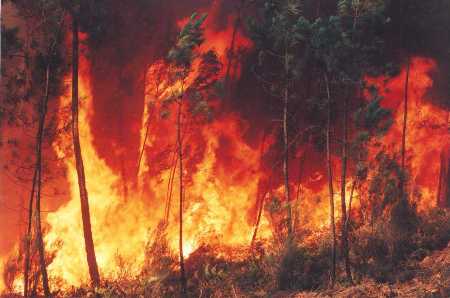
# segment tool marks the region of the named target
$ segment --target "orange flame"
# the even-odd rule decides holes
[[[417,205],[420,212],[436,205],[440,166],[440,157],[442,150],[449,148],[450,142],[448,131],[449,124],[448,111],[439,108],[431,103],[428,93],[433,84],[431,73],[437,68],[435,63],[432,59],[415,57],[411,59],[408,92],[408,115],[406,135],[406,150],[407,160],[406,164],[410,177],[409,191],[416,194]],[[394,124],[382,141],[387,148],[400,152],[403,123],[403,103],[405,91],[406,67],[404,67],[399,75],[386,81],[384,77],[372,78],[368,81],[378,87],[383,98],[381,105],[393,110]]]

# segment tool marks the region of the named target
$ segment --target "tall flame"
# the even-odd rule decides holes
[[[125,200],[122,195],[120,174],[113,171],[97,153],[94,146],[90,122],[93,113],[88,61],[82,56],[80,66],[80,77],[79,86],[81,103],[79,117],[81,146],[84,161],[92,224],[92,229],[98,265],[103,278],[113,278],[126,259],[129,274],[137,275],[142,268],[145,258],[145,248],[150,235],[163,217],[167,195],[168,183],[173,167],[164,168],[153,160],[176,145],[175,128],[172,115],[163,120],[158,117],[162,109],[157,100],[180,86],[176,83],[171,85],[164,81],[157,85],[161,93],[155,94],[155,68],[164,66],[160,60],[150,67],[147,75],[146,104],[142,122],[141,147],[147,134],[146,145],[138,175],[138,184]],[[188,149],[193,156],[186,158],[194,164],[186,168],[187,183],[184,228],[184,251],[187,256],[201,244],[214,242],[230,246],[250,243],[253,227],[252,214],[244,215],[254,206],[258,190],[258,182],[265,174],[259,171],[261,161],[260,150],[247,145],[243,137],[247,125],[236,115],[230,113],[204,125],[197,126],[195,132],[186,134],[187,142],[191,143]],[[55,149],[66,162],[71,198],[68,203],[45,217],[50,229],[45,237],[46,249],[54,252],[54,259],[48,267],[50,278],[60,282],[62,286],[77,286],[89,281],[84,247],[77,176],[73,158],[65,153],[62,145],[70,144],[71,136],[66,136],[55,144]],[[175,253],[178,249],[178,217],[176,200],[171,202],[167,235],[170,247]],[[267,239],[271,234],[267,219],[263,215],[259,236]],[[231,159],[224,162],[220,156],[223,144],[228,144],[226,150]],[[61,97],[61,108],[70,104],[71,94]],[[225,48],[217,48],[218,55],[225,61]],[[178,193],[178,187],[176,177],[171,192]],[[147,131],[147,120],[154,123]],[[207,51],[213,45],[200,49]],[[59,123],[63,125],[65,119],[61,118]]]
[[[416,199],[419,211],[424,211],[436,205],[439,179],[440,163],[440,157],[443,150],[448,150],[450,143],[448,131],[449,127],[449,112],[434,105],[430,100],[429,92],[433,84],[432,73],[436,68],[436,64],[432,59],[417,57],[413,57],[411,61],[408,88],[408,111],[406,135],[406,155],[407,159],[406,166],[410,176],[409,191],[413,194],[412,199]],[[394,123],[382,141],[385,146],[393,151],[400,152],[401,141],[403,132],[403,117],[406,74],[407,70],[405,66],[397,76],[388,80],[384,77],[372,78],[368,81],[378,87],[383,98],[381,105],[393,110]]]

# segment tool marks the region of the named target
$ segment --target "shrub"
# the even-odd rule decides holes
[[[282,257],[278,274],[278,287],[282,290],[294,289],[299,290],[310,290],[319,287],[322,283],[326,281],[329,267],[328,261],[329,257],[329,251],[324,250],[320,250],[315,253],[305,248],[292,245],[287,247]]]
[[[450,240],[450,211],[445,209],[436,208],[423,215],[420,219],[417,232],[414,241],[417,247],[421,248],[423,250],[432,250],[441,249],[445,247]]]

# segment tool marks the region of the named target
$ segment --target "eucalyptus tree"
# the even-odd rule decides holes
[[[270,0],[264,2],[264,7],[261,19],[254,19],[250,21],[249,27],[258,52],[259,62],[257,66],[261,69],[255,72],[256,76],[270,95],[278,99],[281,103],[282,111],[281,115],[282,131],[282,142],[283,146],[282,159],[284,198],[286,209],[286,223],[288,239],[289,244],[293,238],[292,212],[290,187],[289,168],[289,148],[291,144],[289,132],[290,130],[289,124],[292,120],[292,113],[289,108],[292,99],[297,99],[296,88],[295,84],[300,78],[300,71],[304,62],[304,56],[301,51],[303,37],[298,31],[298,23],[302,18],[302,9],[303,3],[299,0]]]
[[[37,102],[38,126],[36,131],[35,150],[35,159],[31,189],[28,205],[28,211],[27,226],[24,247],[24,297],[35,295],[36,283],[33,289],[33,293],[30,293],[31,241],[33,236],[32,229],[34,216],[35,239],[38,252],[38,259],[43,290],[45,296],[51,296],[48,280],[41,223],[41,199],[44,170],[43,166],[44,158],[44,142],[48,135],[46,124],[49,100],[60,93],[62,82],[62,75],[65,71],[61,49],[63,44],[65,23],[64,18],[64,10],[60,1],[25,1],[18,0],[10,2],[16,7],[19,17],[26,22],[28,28],[24,45],[25,73],[25,87],[28,98]]]
[[[382,34],[382,29],[388,21],[384,16],[383,12],[384,8],[383,1],[352,1],[342,0],[337,2],[337,14],[326,18],[318,18],[313,21],[304,20],[298,24],[302,36],[307,36],[308,46],[314,59],[315,66],[322,75],[325,88],[327,122],[325,135],[326,141],[327,170],[330,206],[330,227],[332,240],[331,264],[332,262],[331,279],[333,284],[336,277],[336,239],[334,195],[331,154],[332,135],[331,135],[332,121],[341,114],[342,128],[342,133],[338,143],[341,144],[340,154],[341,168],[340,191],[341,203],[341,253],[344,257],[347,280],[352,281],[349,259],[347,213],[346,193],[348,170],[350,127],[348,114],[354,104],[355,99],[363,99],[364,81],[364,76],[379,74],[389,69],[389,65],[382,58],[384,51]],[[351,134],[356,135],[357,127],[353,125]]]
[[[191,115],[204,114],[209,114],[209,110],[207,101],[211,96],[218,78],[221,66],[219,61],[215,52],[211,50],[200,55],[197,50],[204,40],[202,26],[207,16],[206,14],[199,16],[194,13],[178,35],[176,42],[167,55],[167,60],[169,63],[169,76],[171,81],[174,85],[179,87],[170,97],[165,100],[165,104],[177,103],[176,127],[177,145],[179,172],[179,252],[180,274],[181,294],[182,298],[187,296],[187,285],[184,262],[183,247],[183,219],[184,197],[185,187],[183,181],[183,175],[184,171],[183,166],[184,154],[183,150],[184,130],[184,119],[190,116],[184,112],[186,111]],[[193,61],[199,59],[198,68],[194,70]],[[193,74],[195,78],[190,77]]]

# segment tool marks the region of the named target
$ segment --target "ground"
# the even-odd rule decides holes
[[[274,298],[295,298],[330,297],[348,298],[361,297],[376,298],[380,297],[429,298],[446,298],[450,297],[450,242],[444,250],[437,251],[426,257],[418,264],[417,269],[412,271],[408,270],[403,273],[409,276],[406,281],[392,284],[380,284],[370,280],[366,280],[356,285],[348,287],[343,287],[339,286],[334,289],[329,289],[312,292],[304,292],[290,293],[282,292],[277,294]]]

